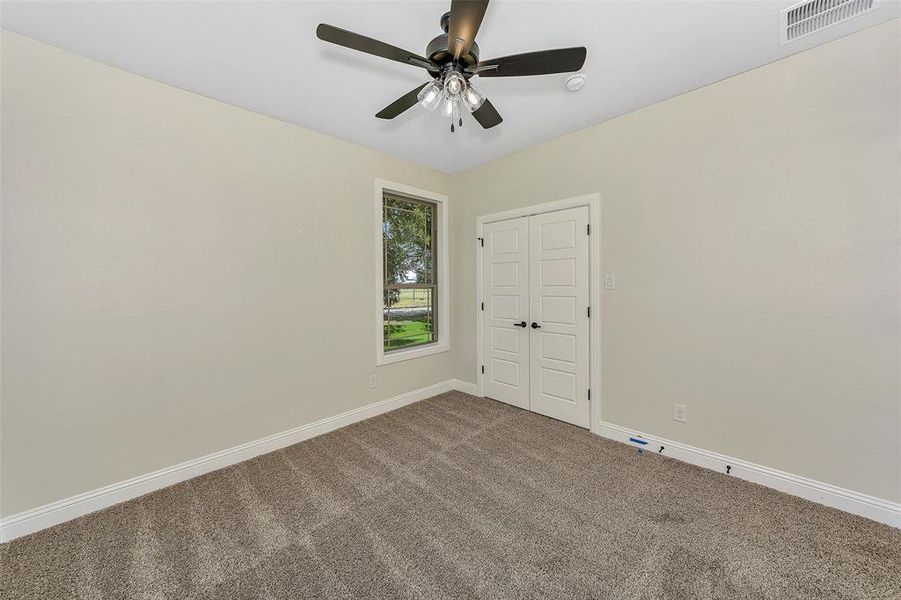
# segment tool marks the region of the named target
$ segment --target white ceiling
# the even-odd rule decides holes
[[[422,54],[429,40],[440,33],[439,20],[450,1],[431,2],[183,2],[3,2],[2,28],[138,74],[285,121],[381,150],[447,172],[456,172],[677,95],[901,15],[901,2],[882,0],[877,10],[781,47],[778,12],[794,0],[540,2],[492,1],[477,38],[483,58],[549,48],[583,45],[589,49],[584,69],[589,81],[577,94],[563,89],[564,75],[482,80],[480,84],[505,120],[499,127],[484,131],[470,118],[456,134],[450,134],[448,120],[415,107],[391,122],[374,118],[376,112],[428,78],[423,70],[327,44],[317,39],[313,30],[320,21],[355,31]]]

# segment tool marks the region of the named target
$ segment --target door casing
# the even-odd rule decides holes
[[[477,391],[479,396],[484,396],[484,380],[481,372],[484,359],[483,345],[484,313],[481,309],[483,298],[483,249],[482,244],[484,224],[493,222],[542,214],[575,207],[585,206],[589,207],[589,223],[591,230],[589,242],[589,293],[591,312],[589,323],[589,373],[591,394],[590,411],[590,431],[599,434],[602,415],[601,370],[601,282],[603,277],[601,254],[601,197],[599,193],[591,194],[480,216],[476,219],[476,288],[475,308],[477,312],[476,353],[477,358],[476,373]]]

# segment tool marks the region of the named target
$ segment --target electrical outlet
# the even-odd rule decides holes
[[[369,381],[369,389],[373,389],[377,387],[377,375],[374,374],[370,376]]]
[[[687,422],[687,410],[685,404],[673,404],[673,420],[680,422]]]
[[[614,274],[605,274],[603,278],[604,286],[604,290],[616,290],[616,282]]]

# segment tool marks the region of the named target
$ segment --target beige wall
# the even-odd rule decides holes
[[[447,353],[379,368],[379,388],[368,389],[368,376],[375,372],[372,238],[374,178],[380,177],[447,194],[450,178],[426,168],[122,72],[12,34],[3,33],[2,296],[2,515],[8,515],[296,426],[450,378],[452,365]]]
[[[11,34],[3,37],[2,224],[2,508],[5,516],[450,378],[475,378],[474,223],[477,215],[597,191],[603,195],[603,271],[617,274],[618,290],[605,293],[603,304],[603,419],[889,499],[901,500],[901,315],[899,24],[895,21],[450,178],[422,167],[121,72]],[[451,195],[452,352],[375,369],[372,299],[372,189],[377,176]],[[672,402],[688,404],[689,423],[672,422]],[[368,390],[367,377],[378,371],[379,388]]]
[[[475,378],[474,227],[476,216],[592,192],[602,193],[603,272],[616,274],[618,290],[604,293],[602,309],[602,414],[607,421],[895,501],[901,500],[901,411],[899,303],[901,188],[899,24],[897,20],[468,171],[453,192],[452,218],[457,268],[454,291],[454,363],[457,378]],[[688,405],[687,424],[672,421],[674,401]]]

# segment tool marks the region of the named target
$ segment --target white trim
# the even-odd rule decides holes
[[[467,382],[457,379],[453,379],[448,381],[449,382],[453,390],[465,393],[472,395],[478,395],[477,391],[477,387],[475,383]]]
[[[6,542],[169,486],[291,445],[401,407],[448,391],[455,390],[471,393],[475,388],[474,384],[452,379],[301,426],[130,479],[0,519],[0,542]]]
[[[451,379],[321,420],[127,480],[0,519],[0,542],[6,542],[175,484],[288,446],[436,395],[453,390],[477,395],[477,384],[456,379]],[[901,504],[881,499],[666,439],[648,435],[606,422],[600,422],[596,434],[627,444],[631,436],[648,441],[648,446],[663,445],[665,456],[724,473],[726,465],[732,466],[730,474],[786,493],[896,527],[901,529]],[[657,448],[649,447],[648,452],[656,452]]]
[[[646,451],[657,454],[661,445],[664,449],[660,454],[685,462],[723,473],[730,467],[729,474],[779,491],[847,512],[868,518],[901,529],[901,504],[857,492],[710,451],[650,435],[606,422],[601,422],[597,433],[603,437],[638,447],[643,447],[628,440],[635,438],[647,441]]]
[[[374,185],[374,212],[375,300],[375,324],[376,366],[383,365],[448,351],[450,325],[448,239],[449,218],[446,195],[441,194],[377,178]],[[432,344],[386,354],[383,347],[383,296],[382,217],[383,195],[385,190],[401,195],[437,203],[438,261],[438,288],[436,313],[437,317],[438,341]]]
[[[476,217],[476,265],[475,306],[477,314],[476,355],[476,395],[483,396],[484,390],[481,369],[483,362],[482,336],[483,332],[483,313],[480,308],[482,300],[482,284],[483,280],[482,255],[483,247],[479,240],[484,237],[483,228],[486,223],[494,222],[552,212],[575,207],[589,206],[589,224],[591,228],[589,265],[590,277],[590,287],[589,294],[591,310],[590,328],[589,373],[591,394],[590,417],[590,430],[598,434],[598,425],[601,421],[601,324],[602,306],[601,281],[602,277],[601,248],[601,197],[599,192],[585,195]]]
[[[382,348],[378,351],[376,363],[379,366],[422,357],[449,351],[449,345],[440,341],[441,334],[439,332],[439,342],[429,344],[405,350],[399,350],[385,354]],[[384,341],[379,336],[380,349]]]

